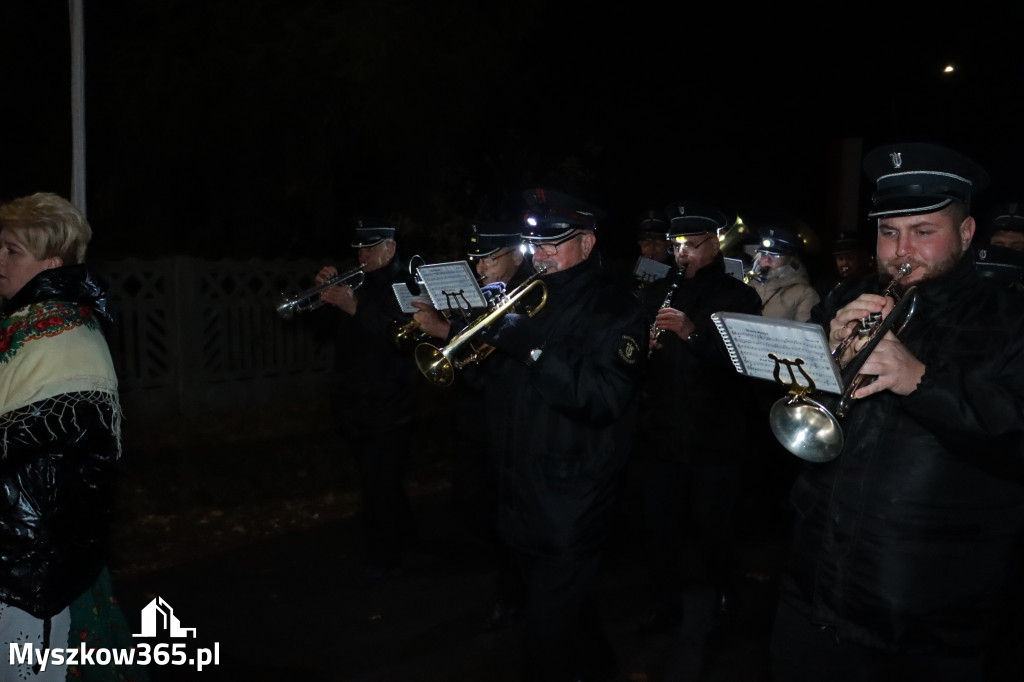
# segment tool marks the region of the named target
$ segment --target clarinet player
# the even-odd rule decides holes
[[[761,303],[755,291],[726,273],[718,237],[731,225],[724,212],[705,204],[686,200],[667,206],[668,236],[673,245],[677,275],[661,280],[659,295],[650,299],[665,302],[655,311],[651,337],[652,354],[636,454],[652,590],[650,607],[639,623],[640,632],[655,633],[698,618],[712,619],[714,610],[728,608],[732,569],[733,510],[739,461],[744,448],[743,425],[732,415],[744,413],[738,403],[747,393],[709,316],[721,310],[760,315]],[[703,564],[703,570],[692,571],[694,564]],[[677,668],[680,661],[665,663]],[[693,527],[693,535],[683,531]]]

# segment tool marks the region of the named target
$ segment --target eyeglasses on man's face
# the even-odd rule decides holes
[[[674,245],[677,251],[681,251],[685,250],[690,251],[698,251],[702,246],[713,238],[715,238],[715,235],[709,235],[699,242],[695,242],[691,239],[685,238],[681,238],[676,241]]]
[[[513,249],[508,249],[488,256],[480,257],[477,260],[487,266],[493,266],[497,264],[499,260],[512,253]]]
[[[583,232],[576,231],[561,239],[541,242],[532,242],[528,245],[532,253],[540,252],[544,254],[554,254],[558,253],[560,247],[574,240],[583,234]]]

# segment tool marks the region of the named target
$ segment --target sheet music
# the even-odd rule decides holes
[[[672,269],[670,265],[663,263],[641,256],[638,259],[633,272],[634,277],[644,282],[649,283],[662,279],[668,276]]]
[[[465,310],[471,308],[486,308],[487,304],[479,285],[468,262],[464,261],[419,266],[417,272],[435,308],[440,311],[449,310]]]
[[[813,380],[818,390],[838,394],[843,391],[839,370],[832,358],[824,330],[818,325],[737,313],[718,312],[712,315],[738,370],[747,375],[774,381],[775,361],[768,357],[768,353],[773,353],[780,358],[792,360],[802,359],[804,369]],[[788,372],[783,366],[781,376],[784,381],[788,381]]]
[[[726,274],[731,276],[738,280],[743,281],[745,273],[744,262],[740,259],[731,258],[725,257],[724,260]]]
[[[404,283],[393,283],[392,286],[396,299],[400,308],[403,313],[413,314],[419,310],[411,305],[413,301],[433,305],[429,295],[425,292],[415,296],[410,293],[408,286]]]

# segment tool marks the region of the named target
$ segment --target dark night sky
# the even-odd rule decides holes
[[[339,253],[348,219],[359,214],[392,215],[416,241],[439,250],[460,248],[462,222],[476,214],[508,210],[517,191],[534,183],[559,187],[586,197],[609,211],[611,228],[628,237],[638,213],[680,198],[702,198],[741,211],[787,211],[827,234],[837,145],[844,138],[861,139],[865,147],[905,138],[954,144],[989,168],[995,179],[990,201],[1024,194],[1022,59],[1014,43],[1022,12],[1013,6],[982,17],[902,16],[894,3],[829,5],[829,16],[765,9],[752,12],[736,5],[648,7],[642,2],[576,11],[577,3],[380,0],[86,0],[89,216],[97,232],[92,257],[186,253],[215,257],[288,257]],[[33,3],[6,3],[0,14],[0,60],[5,86],[0,197],[47,189],[67,194],[70,174],[67,2],[39,0]],[[949,77],[939,71],[948,61],[959,69]]]

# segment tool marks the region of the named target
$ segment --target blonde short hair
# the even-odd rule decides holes
[[[84,262],[87,247],[92,235],[92,230],[83,214],[64,198],[52,193],[41,192],[13,200],[0,206],[0,228],[12,232],[17,239],[22,242],[32,255],[39,260],[60,256],[66,266]]]

